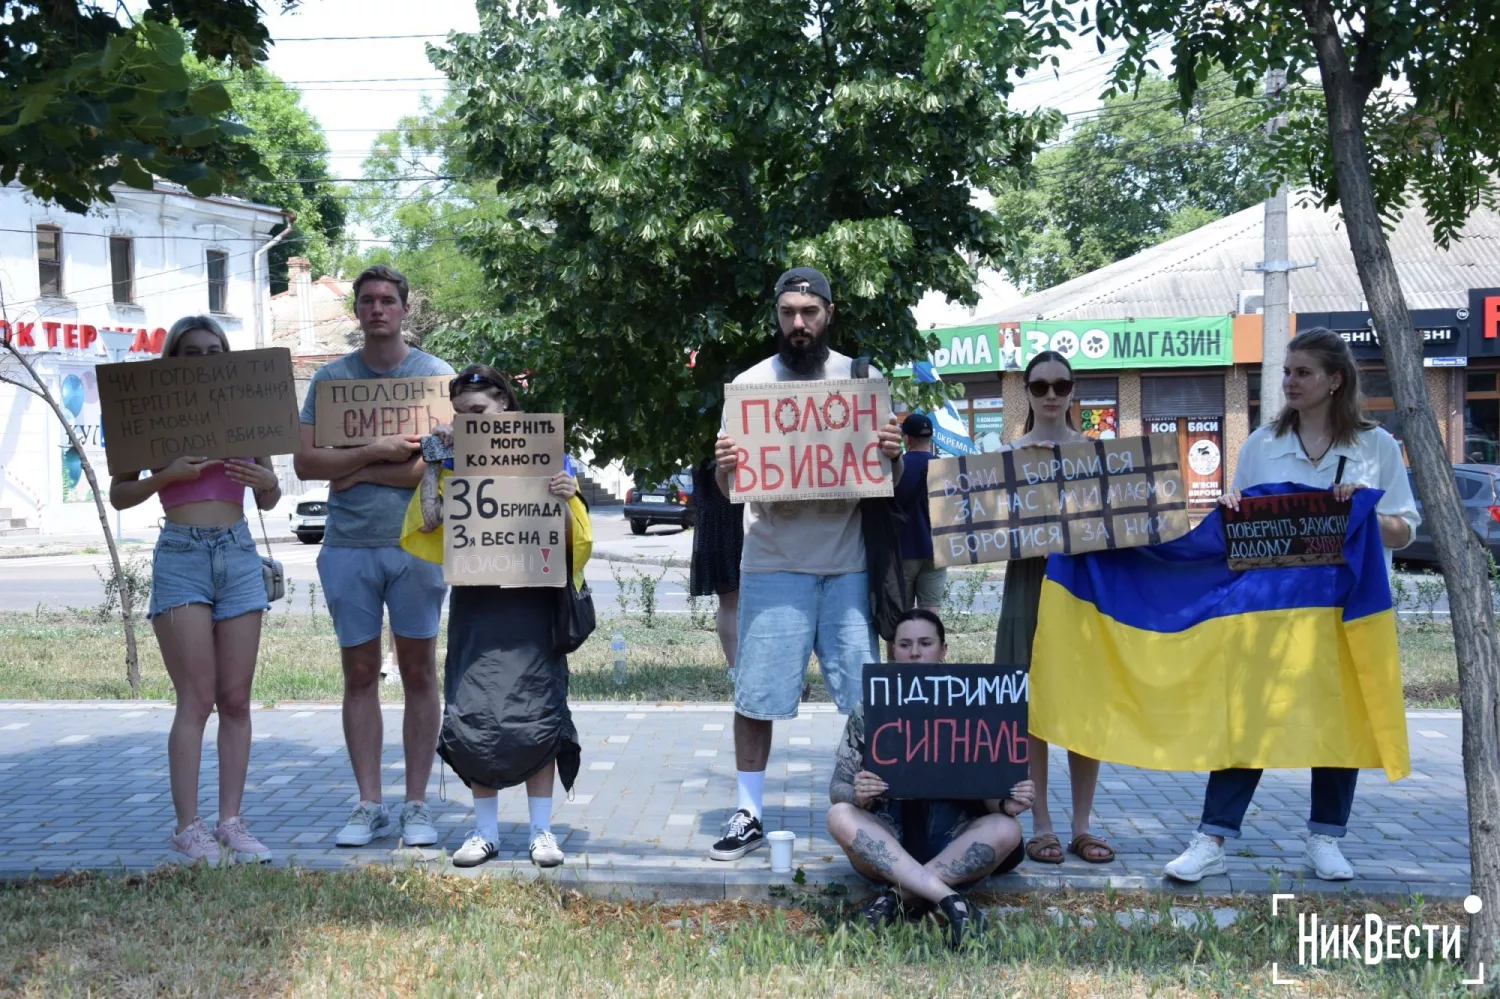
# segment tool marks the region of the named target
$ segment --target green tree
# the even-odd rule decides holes
[[[868,354],[886,369],[927,352],[909,309],[930,288],[973,304],[976,263],[996,267],[1010,252],[1011,238],[998,216],[973,204],[972,191],[1023,182],[1037,148],[1056,131],[1056,114],[1016,114],[1004,103],[1012,70],[1035,67],[1052,31],[1044,20],[1005,16],[983,40],[929,48],[931,0],[566,0],[562,2],[480,0],[481,30],[430,54],[461,94],[457,116],[471,177],[491,179],[495,205],[462,230],[489,280],[491,314],[440,334],[432,342],[454,360],[480,358],[532,373],[532,405],[563,410],[597,457],[660,473],[706,450],[717,429],[724,380],[773,351],[770,289],[780,270],[799,263],[819,266],[831,276],[838,305],[833,334],[838,350]]]
[[[295,255],[310,258],[314,276],[332,272],[338,245],[346,224],[345,192],[330,174],[327,139],[319,122],[301,104],[301,94],[261,66],[242,70],[228,61],[212,64],[188,57],[189,76],[197,83],[223,85],[232,103],[224,119],[246,129],[244,141],[257,155],[262,168],[255,174],[242,175],[226,185],[223,193],[288,210],[295,215],[292,234],[269,251],[272,293],[287,289],[287,259]]]
[[[1175,85],[1159,75],[1148,76],[1132,92],[1111,94],[1097,111],[1085,116],[1060,147],[1047,150],[1037,159],[1037,187],[1003,192],[994,208],[1010,228],[1026,236],[1006,273],[1016,285],[1038,291],[1084,274],[1261,201],[1266,193],[1260,172],[1267,145],[1263,129],[1265,102],[1234,96],[1232,83],[1220,73],[1198,90],[1184,114]]]
[[[461,324],[492,310],[484,273],[477,259],[459,243],[465,228],[496,208],[492,185],[456,179],[467,172],[462,139],[453,114],[457,101],[451,94],[434,106],[425,100],[422,114],[404,117],[393,130],[378,135],[363,166],[363,176],[391,179],[391,184],[370,184],[355,194],[350,204],[352,216],[363,228],[389,243],[370,246],[344,260],[340,269],[349,274],[376,263],[392,265],[407,276],[412,285],[411,312],[405,328],[419,342],[435,329]]]
[[[37,196],[82,213],[95,201],[113,201],[108,188],[117,181],[150,190],[153,174],[180,183],[198,195],[219,193],[232,178],[253,173],[259,166],[254,150],[242,141],[244,128],[225,117],[231,99],[222,84],[191,81],[185,64],[186,46],[178,27],[190,33],[192,50],[202,59],[226,59],[244,70],[265,59],[268,36],[257,0],[150,0],[138,20],[131,20],[124,7],[81,0],[8,0],[0,6],[0,185],[17,180]],[[279,0],[284,10],[294,8],[299,0]]]
[[[1495,206],[1500,147],[1500,5],[1491,0],[1462,0],[1436,5],[1416,0],[1226,0],[1210,5],[1194,0],[1077,0],[1069,8],[1101,35],[1127,41],[1114,75],[1116,88],[1127,91],[1146,74],[1152,40],[1164,34],[1172,39],[1173,80],[1185,105],[1216,67],[1230,76],[1240,97],[1252,97],[1272,70],[1284,70],[1294,83],[1317,72],[1314,85],[1282,91],[1287,125],[1278,132],[1268,164],[1272,176],[1309,188],[1325,206],[1340,208],[1364,293],[1380,337],[1405,444],[1447,585],[1459,669],[1473,890],[1485,904],[1473,917],[1466,961],[1472,978],[1481,963],[1493,970],[1500,955],[1500,676],[1500,657],[1486,552],[1467,523],[1424,382],[1421,342],[1413,329],[1383,225],[1419,199],[1441,246],[1458,237],[1469,214],[1479,205]]]

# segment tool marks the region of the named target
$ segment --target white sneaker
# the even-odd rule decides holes
[[[1303,864],[1313,869],[1319,879],[1330,881],[1351,880],[1354,876],[1354,870],[1342,853],[1335,837],[1319,834],[1310,834],[1307,838]]]
[[[427,847],[435,845],[440,838],[425,801],[407,801],[403,806],[399,815],[400,835],[405,847]]]
[[[356,847],[368,845],[373,839],[389,834],[391,823],[389,812],[384,804],[365,801],[358,804],[351,812],[347,822],[336,835],[336,845],[343,847]]]
[[[1227,873],[1223,846],[1205,833],[1195,831],[1187,849],[1177,858],[1165,865],[1164,872],[1167,876],[1182,882],[1195,883],[1209,875]]]
[[[531,862],[540,868],[551,868],[563,864],[565,857],[552,833],[548,831],[542,831],[537,834],[531,842],[529,850]]]
[[[498,855],[498,844],[485,840],[476,829],[452,855],[452,862],[455,867],[465,868],[478,866]]]

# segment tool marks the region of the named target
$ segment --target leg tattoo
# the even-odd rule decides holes
[[[887,878],[891,876],[896,859],[889,845],[885,842],[877,839],[860,830],[856,834],[850,850],[869,867]]]
[[[997,863],[996,851],[987,843],[975,842],[970,845],[962,856],[946,864],[937,864],[936,871],[945,878],[961,883],[972,879],[994,868]]]

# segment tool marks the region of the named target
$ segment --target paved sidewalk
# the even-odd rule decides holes
[[[732,716],[729,705],[581,704],[573,706],[585,755],[574,801],[557,797],[553,825],[569,861],[555,876],[595,892],[645,898],[765,898],[790,876],[770,874],[765,848],[734,864],[714,863],[705,854],[734,806]],[[166,846],[172,822],[165,756],[171,706],[152,702],[0,702],[0,878],[50,875],[77,869],[149,869],[173,858]],[[1207,879],[1197,888],[1209,894],[1268,891],[1277,868],[1283,890],[1327,890],[1451,899],[1469,895],[1467,836],[1458,712],[1410,712],[1413,777],[1394,786],[1373,770],[1362,774],[1345,849],[1360,877],[1347,885],[1298,884],[1308,782],[1306,771],[1267,772],[1247,821],[1244,838],[1231,846],[1230,875]],[[450,772],[442,800],[435,774],[429,797],[444,836],[439,851],[394,850],[394,840],[359,850],[339,850],[331,841],[356,797],[343,746],[338,705],[310,704],[258,709],[244,815],[281,862],[326,869],[390,861],[441,864],[472,826],[471,797]],[[1094,867],[1070,856],[1061,869],[1031,862],[989,886],[1002,893],[1057,888],[1161,888],[1160,867],[1180,851],[1197,820],[1205,777],[1104,766],[1095,807],[1096,826],[1118,849],[1118,862]],[[777,725],[766,790],[767,828],[797,832],[796,862],[812,885],[845,880],[857,895],[866,893],[825,832],[826,789],[843,720],[826,705],[805,706],[801,719]],[[530,872],[524,788],[501,793],[502,856],[478,872]],[[403,796],[399,704],[385,710],[384,795],[395,803]],[[203,764],[201,811],[211,825],[216,813],[215,722],[210,721]],[[1053,750],[1053,814],[1065,826],[1065,756]]]

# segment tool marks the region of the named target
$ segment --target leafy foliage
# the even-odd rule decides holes
[[[1185,115],[1181,109],[1174,84],[1153,74],[1130,93],[1110,96],[1099,111],[1083,120],[1062,146],[1042,153],[1036,163],[1037,187],[1006,192],[997,199],[995,210],[1011,229],[1025,236],[1007,274],[1018,286],[1040,290],[1087,273],[1263,200],[1266,191],[1260,177],[1268,147],[1262,125],[1264,102],[1232,96],[1233,85],[1221,74],[1196,91]]]
[[[288,210],[295,215],[294,232],[270,251],[270,274],[273,294],[287,288],[287,259],[295,255],[310,258],[314,276],[333,271],[337,245],[347,221],[343,191],[330,175],[327,140],[320,124],[300,103],[300,93],[263,68],[240,69],[228,61],[210,65],[189,56],[187,63],[190,77],[201,86],[216,82],[224,87],[232,100],[225,120],[249,130],[243,142],[257,155],[261,168],[259,173],[242,175],[227,183],[223,193]]]
[[[201,59],[227,59],[244,70],[263,60],[268,37],[257,0],[149,0],[140,19],[131,22],[86,0],[0,0],[0,185],[17,179],[39,197],[80,213],[95,201],[111,201],[110,185],[120,182],[149,190],[153,174],[180,183],[198,195],[219,193],[229,179],[254,172],[259,164],[253,149],[242,141],[246,129],[225,116],[232,103],[222,84],[192,81],[185,66],[186,46],[178,27],[190,32],[192,49]],[[280,0],[284,8],[294,7],[299,0]]]
[[[1154,68],[1149,51],[1162,34],[1172,37],[1173,80],[1183,105],[1190,105],[1213,74],[1224,73],[1240,98],[1256,95],[1270,69],[1285,70],[1293,85],[1282,92],[1279,109],[1286,119],[1266,160],[1277,177],[1312,190],[1324,208],[1340,202],[1323,87],[1294,85],[1318,66],[1311,26],[1317,13],[1328,12],[1337,26],[1347,54],[1347,72],[1359,105],[1378,211],[1388,220],[1398,217],[1415,196],[1422,202],[1439,245],[1446,246],[1476,207],[1496,205],[1494,178],[1500,167],[1500,129],[1493,127],[1500,110],[1500,6],[1488,0],[1461,0],[1438,7],[1416,0],[1237,0],[1209,5],[1190,0],[1091,0],[1068,7],[1078,11],[1078,23],[1106,38],[1124,39],[1128,44],[1115,69],[1114,86],[1121,93],[1130,91]],[[1043,0],[1028,0],[1040,10]]]
[[[998,266],[1012,251],[1012,235],[998,216],[973,204],[972,192],[1025,182],[1034,153],[1057,129],[1054,113],[1015,114],[1004,104],[1011,70],[1036,67],[1050,26],[1006,13],[982,40],[934,33],[932,0],[607,0],[562,2],[480,0],[481,30],[430,54],[459,90],[457,113],[469,178],[493,180],[493,207],[464,226],[464,243],[478,255],[489,283],[490,314],[438,334],[431,343],[455,360],[481,359],[532,373],[530,406],[564,410],[598,458],[662,473],[707,450],[717,429],[723,381],[773,352],[770,287],[784,267],[810,263],[828,272],[835,289],[834,347],[889,369],[928,350],[908,310],[930,288],[972,305],[978,265]]]

